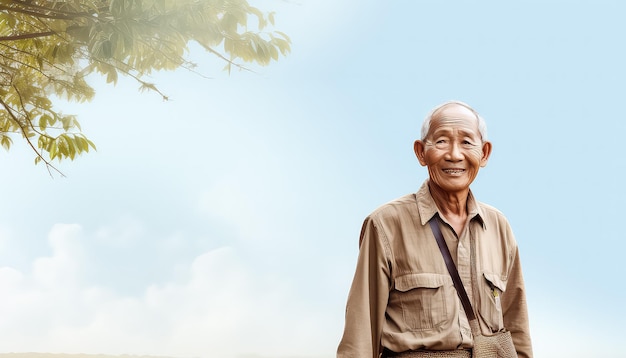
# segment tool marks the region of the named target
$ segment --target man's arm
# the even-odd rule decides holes
[[[381,338],[382,330],[385,319],[385,312],[388,300],[390,282],[388,261],[385,246],[386,239],[384,235],[380,235],[375,224],[371,218],[366,218],[361,231],[359,253],[356,270],[348,297],[345,315],[345,325],[343,337],[339,345],[337,353],[337,358],[378,358],[382,350],[381,345]]]
[[[501,299],[503,314],[505,328],[511,332],[517,353],[520,358],[531,358],[533,357],[529,326],[528,314],[526,296],[519,253],[517,247],[515,247],[513,264],[509,273],[506,290]]]

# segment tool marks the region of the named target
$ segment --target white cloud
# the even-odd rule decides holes
[[[44,257],[36,259],[33,265],[33,278],[38,286],[54,289],[59,289],[61,285],[62,287],[74,285],[80,272],[79,267],[83,257],[78,240],[81,233],[81,228],[77,225],[55,225],[50,232],[48,239],[53,252],[51,257]]]
[[[233,248],[226,247],[206,252],[196,257],[183,277],[164,284],[152,285],[139,296],[123,296],[104,287],[99,287],[80,281],[80,273],[91,264],[82,257],[82,241],[86,236],[78,225],[59,225],[53,227],[48,237],[53,252],[50,256],[37,258],[32,265],[32,272],[24,273],[9,267],[0,267],[0,314],[3,318],[0,322],[0,351],[23,352],[133,354],[210,357],[233,357],[245,354],[254,354],[262,356],[299,356],[332,355],[336,342],[328,325],[337,325],[322,313],[308,308],[306,302],[298,302],[291,289],[273,277],[265,277],[262,272],[251,270]]]

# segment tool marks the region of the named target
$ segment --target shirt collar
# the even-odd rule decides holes
[[[417,192],[416,195],[416,201],[422,225],[425,225],[434,215],[440,213],[430,192],[428,184],[429,180],[425,180],[425,181]],[[473,220],[477,220],[485,229],[485,222],[483,218],[484,216],[481,209],[470,190],[468,196],[467,206],[468,208],[468,216]]]

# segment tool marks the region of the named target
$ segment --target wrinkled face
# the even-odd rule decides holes
[[[466,107],[454,104],[445,107],[435,114],[431,120],[429,133],[424,141],[418,140],[415,144],[415,151],[421,165],[427,166],[432,185],[436,186],[449,194],[467,191],[470,185],[476,177],[480,168],[485,166],[491,151],[491,143],[482,141],[478,128],[478,121],[475,114]]]

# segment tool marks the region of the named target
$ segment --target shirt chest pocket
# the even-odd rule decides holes
[[[456,295],[451,278],[447,275],[436,274],[432,273],[415,273],[400,276],[395,279],[395,290],[390,294],[391,303],[400,307],[403,322],[408,330],[426,330],[436,328],[449,322],[454,316],[458,307],[455,299]]]
[[[484,321],[490,328],[494,332],[500,331],[504,328],[502,307],[501,304],[501,295],[506,291],[506,281],[501,276],[488,272],[484,272],[482,282],[479,282],[479,286],[482,291],[480,302],[480,313]]]

